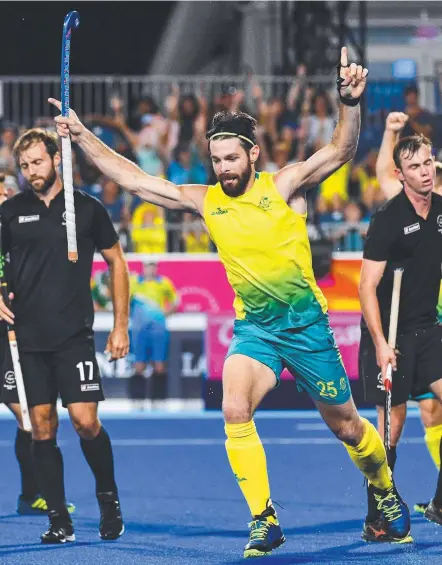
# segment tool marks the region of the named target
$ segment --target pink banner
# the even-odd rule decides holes
[[[174,285],[180,298],[179,312],[200,312],[214,314],[233,311],[233,305],[234,294],[227,280],[224,268],[219,260],[179,260],[159,259],[158,264],[158,273],[169,278]],[[132,274],[142,274],[143,266],[142,260],[129,258],[129,269]],[[108,269],[105,261],[95,260],[93,268],[93,277],[96,273]]]
[[[354,380],[358,380],[358,352],[360,333],[360,315],[356,313],[342,312],[330,312],[330,322],[334,332],[337,344],[341,352],[344,364],[349,378]],[[215,380],[220,380],[222,376],[222,369],[224,361],[232,336],[234,317],[228,313],[223,315],[211,316],[208,317],[208,325],[206,335],[206,342],[208,378]],[[284,379],[291,378],[291,375],[285,370],[280,377]]]
[[[198,256],[191,256],[183,254],[157,255],[159,274],[166,276],[173,282],[180,298],[179,312],[199,312],[213,314],[233,312],[232,306],[234,295],[226,276],[223,266],[216,255]],[[358,287],[360,264],[359,254],[356,259],[352,253],[350,258],[341,258],[333,259],[331,273],[326,277],[317,281],[328,302],[330,310],[334,311],[359,312]],[[134,273],[141,273],[143,268],[143,260],[152,260],[151,256],[145,255],[127,254],[130,271]],[[102,260],[95,260],[92,274],[108,269],[106,263]]]

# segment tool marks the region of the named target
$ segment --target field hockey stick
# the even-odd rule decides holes
[[[64,192],[65,196],[66,226],[68,249],[68,260],[75,263],[78,259],[75,213],[73,181],[72,166],[72,153],[70,136],[62,138],[62,161]],[[80,23],[78,11],[71,11],[66,16],[64,20],[62,40],[61,67],[61,101],[62,107],[61,112],[62,116],[69,117],[70,99],[70,49],[72,29],[78,28]]]
[[[396,349],[396,343],[398,319],[400,297],[401,281],[402,281],[403,269],[394,269],[394,276],[392,296],[389,327],[388,344],[392,349]],[[387,451],[389,451],[391,447],[391,407],[392,385],[392,366],[390,362],[387,367],[386,376],[384,381],[385,395],[384,426],[384,444]]]
[[[22,417],[23,429],[28,432],[32,432],[32,428],[24,383],[21,367],[15,331],[13,327],[7,323],[7,332],[12,361],[15,380]],[[5,257],[3,253],[2,236],[2,232],[1,217],[0,220],[0,282],[1,292],[4,302],[8,309],[11,309],[11,303],[9,297],[9,292],[5,272]]]

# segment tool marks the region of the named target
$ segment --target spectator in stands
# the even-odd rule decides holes
[[[172,182],[179,185],[182,184],[207,184],[208,175],[206,170],[199,158],[198,154],[190,147],[186,145],[182,145],[177,147],[174,153],[174,159],[170,164],[167,170],[167,178]]]
[[[120,223],[128,220],[128,213],[120,187],[112,180],[102,176],[100,180],[101,193],[97,196],[107,211],[111,219],[114,224],[120,224]]]
[[[208,108],[207,102],[205,98],[202,94],[202,87],[199,88],[199,94],[188,94],[181,96],[179,87],[175,84],[172,88],[171,93],[167,98],[165,104],[166,109],[169,120],[178,125],[178,132],[177,145],[187,145],[194,144],[202,150],[203,154],[207,153],[207,143],[205,138],[205,134],[207,126]]]
[[[351,175],[352,182],[357,184],[357,196],[369,211],[373,211],[385,200],[376,176],[376,164],[378,153],[378,149],[371,149],[364,160],[357,166],[353,168]]]
[[[336,242],[336,250],[341,251],[363,251],[364,240],[368,229],[368,221],[367,217],[364,218],[362,207],[357,201],[350,200],[346,204],[343,211],[343,217],[344,223],[335,230],[330,237]]]
[[[5,189],[7,193],[7,198],[10,198],[19,192],[19,187],[16,178],[12,175],[8,175],[0,174],[0,184],[2,185],[0,189],[0,194],[3,194]]]
[[[18,135],[18,130],[13,124],[7,123],[3,126],[1,135],[0,158],[0,170],[4,171],[5,173],[14,174],[16,170],[16,166],[15,161],[12,150]]]
[[[167,236],[163,209],[157,206],[144,202],[135,209],[132,218],[132,239],[134,251],[138,253],[165,253],[167,250]]]
[[[407,87],[404,92],[405,96],[406,106],[404,113],[408,115],[409,119],[403,130],[402,129],[401,137],[417,134],[422,134],[432,140],[434,134],[433,130],[434,118],[433,114],[422,108],[419,103],[419,90],[416,84],[414,84]]]
[[[202,223],[197,217],[187,212],[183,217],[182,248],[183,251],[187,253],[206,253],[210,251],[211,242],[209,236]]]
[[[272,156],[272,160],[262,164],[262,169],[269,172],[276,172],[287,165],[292,163],[294,161],[289,161],[290,148],[290,144],[284,141],[278,141],[273,144],[271,156]]]
[[[337,192],[336,194],[332,194],[330,199],[326,200],[323,198],[318,198],[316,202],[316,219],[322,224],[330,224],[343,221],[344,216],[343,212],[344,208],[344,203]]]
[[[307,129],[307,146],[310,155],[322,148],[330,142],[335,126],[335,120],[333,114],[333,108],[329,97],[324,93],[318,93],[315,97],[312,104],[313,112],[308,118]]]

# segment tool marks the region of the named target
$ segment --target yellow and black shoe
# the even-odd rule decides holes
[[[277,519],[275,511],[270,500],[266,509],[261,515],[253,516],[253,521],[249,523],[250,533],[249,541],[244,549],[244,558],[262,557],[269,554],[275,549],[282,545],[286,540],[281,528]]]
[[[17,514],[22,515],[47,515],[48,509],[45,499],[39,495],[37,495],[31,500],[26,499],[21,495],[20,495],[17,502]],[[70,514],[74,513],[76,508],[74,504],[70,502],[66,502],[66,508]]]
[[[424,503],[416,503],[413,508],[415,512],[419,513],[420,514],[425,514],[425,512],[430,503],[428,502]]]

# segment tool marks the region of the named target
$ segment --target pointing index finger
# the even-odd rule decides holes
[[[50,104],[54,105],[57,109],[61,111],[61,106],[62,108],[61,102],[53,98],[49,98],[48,101]]]
[[[340,63],[342,67],[346,67],[348,64],[348,58],[347,49],[346,47],[342,47],[341,50],[341,58]]]

